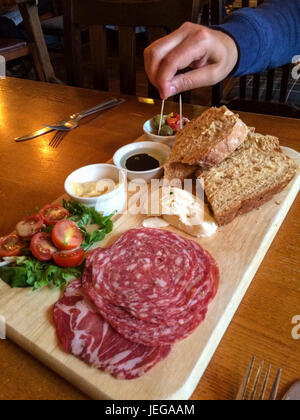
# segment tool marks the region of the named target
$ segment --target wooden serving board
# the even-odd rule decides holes
[[[238,218],[228,225],[219,229],[216,235],[210,238],[199,239],[199,243],[211,253],[219,264],[221,276],[220,288],[216,298],[210,306],[206,320],[189,338],[175,345],[169,357],[141,378],[133,381],[117,380],[107,374],[88,366],[73,356],[65,354],[60,348],[52,321],[53,306],[60,296],[60,292],[47,289],[34,293],[29,289],[12,289],[0,280],[0,315],[6,318],[7,326],[7,336],[91,397],[95,399],[138,399],[142,400],[187,399],[191,396],[206,368],[248,288],[256,272],[299,191],[300,183],[300,173],[286,189],[261,208]],[[141,225],[144,216],[123,215],[116,221],[114,230],[102,246],[108,246],[127,230]],[[300,165],[300,154],[286,147],[284,151]],[[183,236],[189,236],[179,232]]]

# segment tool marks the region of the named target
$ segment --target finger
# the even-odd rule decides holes
[[[195,45],[190,39],[186,39],[174,50],[171,51],[161,62],[156,72],[156,76],[154,82],[163,96],[168,95],[171,96],[166,88],[172,86],[172,83],[170,84],[175,77],[178,71],[186,68],[197,63],[206,63],[208,59],[208,51],[205,43]],[[167,99],[167,97],[162,99]]]
[[[189,33],[188,28],[188,24],[183,25],[177,30],[163,38],[156,41],[147,48],[146,48],[144,53],[145,69],[148,76],[150,80],[154,85],[155,82],[155,76],[158,68],[162,59],[171,51],[177,48],[178,45],[187,37]]]
[[[213,63],[209,62],[209,58],[207,54],[206,56],[199,60],[197,60],[190,64],[189,67],[192,69],[197,69],[206,65],[212,64]]]
[[[170,96],[170,92],[172,92],[172,95],[187,91],[198,88],[212,86],[222,80],[222,73],[220,70],[220,64],[211,64],[189,72],[174,77],[173,80],[167,82],[162,91],[161,95],[166,97],[166,98]]]
[[[155,79],[156,74],[161,62],[166,55],[174,49],[176,49],[182,40],[182,36],[173,36],[167,40],[163,39],[158,41],[153,44],[147,49],[145,50],[144,57],[145,69],[149,79],[154,85]]]

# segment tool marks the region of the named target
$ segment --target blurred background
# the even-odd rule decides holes
[[[180,23],[179,12],[183,21],[190,16],[193,21],[207,25],[221,23],[226,16],[243,6],[256,7],[264,1],[258,0],[194,0],[175,0],[167,16],[164,7],[166,0],[156,0],[147,4],[154,3],[153,14],[150,8],[144,22],[150,25],[142,25],[143,18],[138,16],[133,17],[129,8],[146,0],[75,0],[0,0],[0,54],[7,58],[7,76],[40,80],[124,93],[145,97],[158,97],[155,89],[149,87],[143,64],[143,51],[150,42],[174,29]],[[253,111],[299,118],[300,90],[298,82],[291,77],[291,65],[279,69],[239,80],[231,79],[213,88],[198,89],[186,95],[183,101],[201,105],[218,105],[222,103],[232,104],[231,108]],[[126,68],[134,69],[134,80],[126,80]],[[161,20],[168,26],[165,32],[158,29],[155,22]],[[105,12],[97,14],[93,8],[95,4],[102,7]],[[157,16],[160,12],[156,5],[161,2],[161,16]],[[118,2],[123,8],[113,9]],[[48,57],[44,51],[43,41],[46,45]],[[129,28],[134,29],[134,41]],[[77,21],[72,21],[75,15]],[[122,9],[122,16],[118,15]]]

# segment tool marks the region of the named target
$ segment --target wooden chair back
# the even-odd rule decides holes
[[[23,57],[30,55],[31,53],[30,49],[26,41],[18,39],[4,38],[0,38],[0,55],[4,57],[6,61],[7,62]]]
[[[90,41],[94,81],[94,88],[107,91],[109,87],[107,58],[106,25],[119,26],[120,86],[121,93],[135,95],[136,91],[136,37],[135,28],[140,25],[147,28],[149,44],[177,28],[186,21],[197,22],[201,0],[89,0],[64,0],[64,16],[65,38],[67,60],[68,82],[73,85],[83,86],[82,58],[80,32],[80,25],[88,26],[90,31]],[[153,90],[150,85],[149,94],[153,97]]]
[[[300,110],[288,104],[287,105],[288,94],[289,78],[292,65],[288,64],[278,69],[272,69],[267,71],[267,80],[266,91],[264,95],[264,100],[261,100],[262,76],[261,74],[250,75],[241,77],[239,81],[239,95],[232,100],[226,101],[223,100],[223,84],[221,83],[213,87],[212,102],[214,106],[219,106],[224,103],[233,109],[252,112],[300,118]],[[223,17],[222,11],[223,9],[223,0],[211,0],[212,16],[212,24],[221,24]],[[280,73],[280,95],[278,102],[274,102],[274,92],[275,70],[277,78]],[[254,3],[249,0],[241,0],[241,7],[248,7]],[[252,91],[250,97],[247,94],[247,87],[252,77]],[[265,0],[258,0],[257,4],[259,7]]]
[[[14,0],[20,10],[28,37],[28,47],[33,57],[36,73],[39,80],[49,82],[61,83],[55,76],[48,52],[47,47],[42,30],[39,18],[37,4],[37,0]]]

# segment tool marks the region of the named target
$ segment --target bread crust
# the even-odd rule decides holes
[[[269,189],[267,189],[263,192],[257,195],[248,198],[244,200],[237,203],[236,206],[227,211],[220,214],[213,214],[219,226],[222,226],[228,224],[236,218],[237,216],[248,213],[254,209],[261,207],[263,204],[271,200],[273,196],[277,194],[283,190],[290,182],[295,176],[291,176],[291,177],[283,182]]]
[[[185,127],[178,134],[169,159],[169,163],[178,163],[190,165],[195,165],[206,168],[213,166],[223,161],[245,141],[248,134],[248,126],[242,122],[238,115],[233,113],[224,106],[220,108],[210,108],[197,118],[193,120]]]
[[[204,156],[203,160],[198,165],[204,168],[213,166],[221,162],[231,155],[245,140],[248,134],[248,127],[239,119],[232,130],[231,134],[226,138],[222,141],[216,144],[206,156]]]

